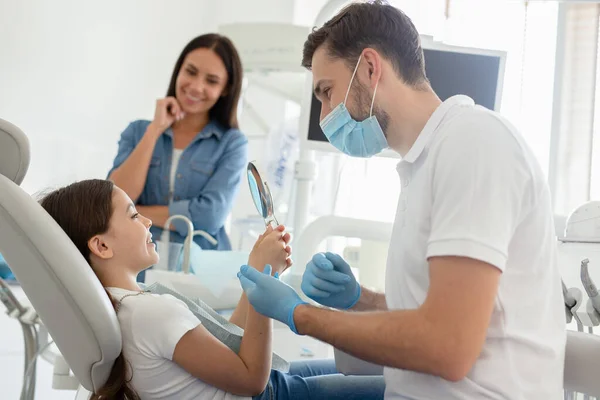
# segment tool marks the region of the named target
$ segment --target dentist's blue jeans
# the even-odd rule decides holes
[[[312,361],[292,362],[288,373],[272,370],[268,386],[262,394],[252,399],[256,400],[372,400],[384,398],[385,384],[383,376],[346,376],[337,372],[334,360],[310,360]]]

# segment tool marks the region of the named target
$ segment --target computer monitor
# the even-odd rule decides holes
[[[454,95],[461,94],[471,97],[476,103],[489,109],[498,111],[500,107],[506,56],[506,52],[453,46],[431,41],[426,41],[422,43],[424,54],[426,74],[433,89],[442,101]],[[303,106],[301,120],[301,130],[302,144],[306,149],[337,152],[335,148],[329,144],[319,125],[321,102],[313,95],[312,86],[312,78],[309,73],[307,79],[305,104],[311,103],[309,107]],[[379,155],[393,157],[398,156],[389,150]]]

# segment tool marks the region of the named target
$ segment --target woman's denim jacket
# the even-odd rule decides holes
[[[216,248],[201,236],[195,236],[195,242],[203,249],[231,250],[231,243],[224,228],[225,220],[231,211],[234,200],[239,190],[243,172],[247,165],[248,140],[238,129],[226,129],[215,121],[211,121],[193,140],[183,151],[176,171],[173,197],[170,203],[169,183],[173,149],[173,131],[169,128],[158,138],[152,157],[143,191],[137,201],[138,205],[160,205],[169,206],[169,215],[181,214],[188,217],[193,223],[195,230],[204,230],[218,241]],[[118,145],[118,152],[108,176],[127,159],[142,138],[151,121],[139,120],[129,124],[121,135]],[[182,242],[187,232],[186,225],[180,221],[174,221],[176,231],[171,233],[171,241]],[[151,229],[154,238],[158,239],[163,231],[154,225]]]

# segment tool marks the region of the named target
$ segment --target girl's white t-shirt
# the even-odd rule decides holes
[[[124,356],[130,365],[132,374],[131,385],[143,400],[165,399],[181,400],[190,399],[231,400],[250,400],[250,397],[236,396],[207,384],[190,374],[173,361],[173,353],[178,342],[187,332],[197,327],[201,322],[189,309],[185,303],[168,294],[161,294],[139,293],[119,288],[106,288],[116,301],[122,301],[117,315],[121,328]]]

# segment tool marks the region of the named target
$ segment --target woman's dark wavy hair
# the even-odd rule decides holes
[[[113,209],[113,197],[114,185],[111,181],[94,179],[77,182],[49,193],[39,202],[42,206],[66,233],[89,264],[90,262],[90,250],[87,242],[96,235],[107,232]],[[130,385],[130,379],[128,379],[128,364],[124,357],[122,352],[115,361],[108,379],[104,386],[90,397],[91,400],[140,400],[140,398]],[[115,301],[107,291],[107,293],[114,307],[116,305]]]
[[[241,61],[238,53],[231,40],[224,36],[214,33],[209,33],[197,37],[193,39],[185,46],[176,63],[173,71],[167,93],[167,97],[175,97],[176,91],[176,81],[185,59],[188,54],[193,51],[200,48],[205,48],[213,50],[220,58],[224,64],[228,75],[228,81],[224,91],[225,95],[220,97],[219,99],[209,112],[209,116],[211,120],[215,120],[228,129],[235,128],[239,128],[237,117],[237,109],[242,87],[243,71]]]

